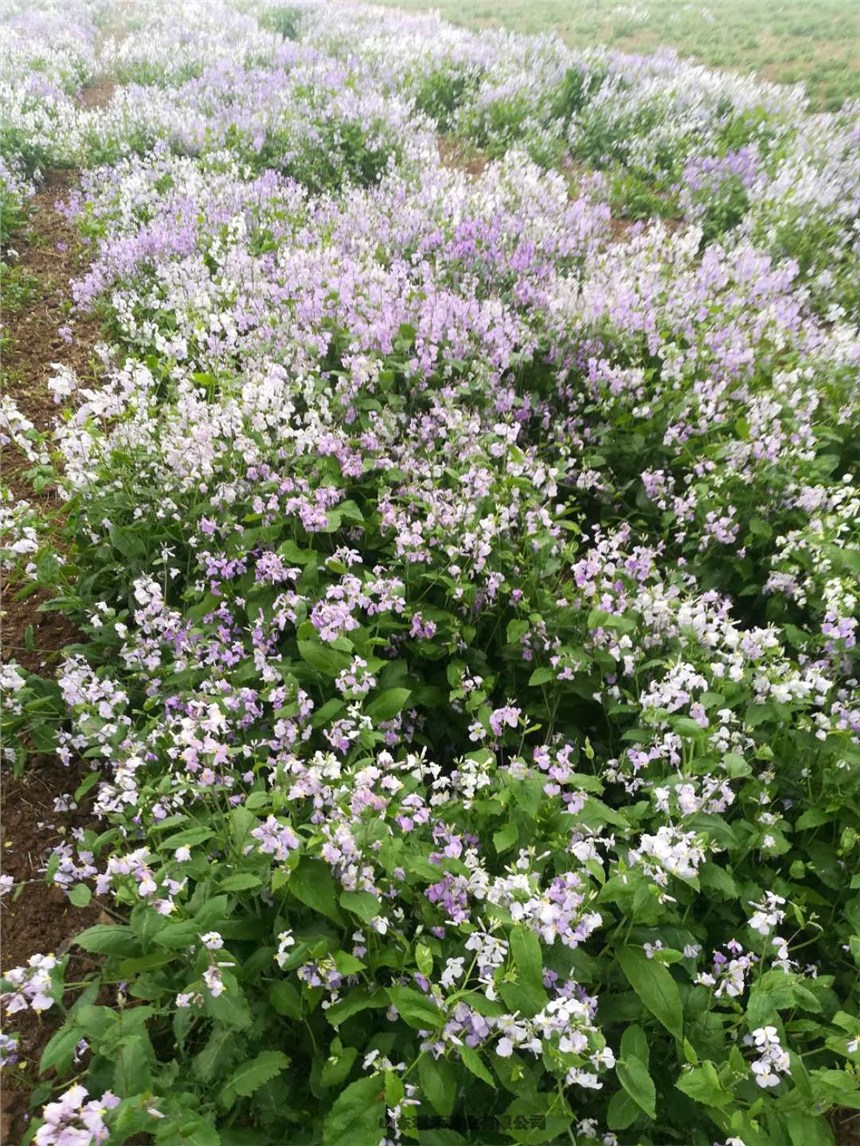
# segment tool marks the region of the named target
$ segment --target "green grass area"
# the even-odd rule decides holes
[[[664,44],[709,66],[754,72],[773,82],[805,82],[816,108],[836,109],[848,98],[860,98],[860,4],[855,0],[658,0],[377,0],[377,2],[410,10],[438,9],[450,22],[472,28],[502,27],[528,34],[555,32],[575,48],[602,44],[621,51],[647,53]]]

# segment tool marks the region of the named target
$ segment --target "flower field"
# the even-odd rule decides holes
[[[69,778],[50,815],[71,820],[38,860],[69,937],[2,962],[4,1086],[33,1109],[9,1139],[44,1146],[392,1146],[494,1143],[624,1146],[826,1146],[860,1101],[860,492],[860,102],[815,112],[801,88],[706,69],[675,56],[571,48],[555,37],[466,31],[435,16],[347,3],[272,4],[271,0],[0,0],[0,175],[3,270],[4,609],[31,608],[1,667],[4,771],[17,784],[50,763]],[[8,364],[27,343],[14,324],[33,291],[21,239],[39,204],[61,230],[67,297],[40,385],[47,415]],[[60,625],[62,654],[33,658],[36,617]],[[29,882],[2,876],[4,921]]]

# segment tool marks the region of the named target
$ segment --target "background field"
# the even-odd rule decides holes
[[[697,3],[684,3],[679,0],[641,0],[620,4],[611,0],[379,0],[382,4],[414,10],[438,9],[451,22],[472,28],[503,27],[521,33],[555,32],[576,48],[600,44],[626,52],[649,52],[665,44],[709,66],[756,72],[768,80],[790,83],[804,81],[817,108],[836,109],[847,99],[860,98],[860,5],[852,0],[701,0]]]

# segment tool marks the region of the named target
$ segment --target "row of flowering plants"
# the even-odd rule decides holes
[[[9,405],[6,433],[65,500],[64,560],[47,560],[35,508],[9,504],[9,557],[82,631],[54,681],[5,667],[6,757],[20,769],[33,746],[90,766],[73,799],[91,801],[100,827],[78,831],[46,859],[46,875],[79,908],[96,899],[110,919],[78,934],[75,959],[44,951],[0,980],[9,1027],[2,1053],[16,1072],[15,1014],[27,1009],[57,1020],[34,1074],[32,1142],[365,1146],[477,1142],[825,1146],[834,1108],[860,1108],[860,877],[860,711],[857,707],[857,368],[860,340],[849,305],[855,235],[830,191],[810,210],[832,238],[831,280],[764,231],[767,211],[813,194],[790,177],[802,160],[844,187],[857,113],[809,117],[800,95],[658,59],[571,52],[554,41],[471,35],[439,22],[348,6],[186,3],[122,13],[88,3],[86,74],[124,80],[105,109],[66,108],[43,129],[47,159],[87,168],[65,206],[90,254],[72,295],[104,322],[103,378],[96,388],[61,368],[51,383],[61,411],[52,435],[40,435]],[[21,75],[68,43],[65,10],[46,2],[35,18],[11,4],[6,30]],[[643,182],[673,201],[666,221],[615,233]],[[718,221],[706,215],[726,179],[745,193]],[[662,184],[646,161],[661,140],[671,152]],[[8,170],[37,173],[12,137]],[[442,162],[455,139],[464,165]],[[572,180],[570,160],[594,169]]]

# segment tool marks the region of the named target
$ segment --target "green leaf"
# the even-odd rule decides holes
[[[554,680],[555,676],[554,670],[548,666],[544,666],[534,670],[531,675],[528,682],[529,686],[539,686]]]
[[[366,965],[350,953],[343,950],[334,953],[333,958],[337,971],[343,975],[349,975],[356,974],[367,967]]]
[[[640,1026],[634,1023],[626,1027],[622,1036],[620,1051],[622,1056],[633,1056],[640,1059],[647,1067],[650,1059],[650,1048],[646,1034]]]
[[[275,1077],[288,1066],[291,1060],[285,1053],[275,1050],[261,1051],[253,1060],[241,1065],[226,1081],[221,1092],[221,1099],[225,1106],[231,1105],[236,1096],[249,1097],[263,1085]]]
[[[338,906],[334,879],[328,866],[323,862],[305,857],[291,874],[287,886],[289,891],[302,903],[339,924],[343,924],[343,916]]]
[[[82,1036],[82,1030],[71,1020],[54,1034],[45,1047],[39,1063],[39,1073],[42,1074],[49,1069],[53,1068],[62,1076],[70,1067],[76,1047]]]
[[[508,644],[519,644],[522,637],[529,632],[531,625],[529,621],[524,619],[513,619],[508,623],[506,631],[506,640]]]
[[[276,1013],[296,1020],[300,1019],[302,1014],[301,995],[294,984],[286,980],[281,980],[272,984],[269,989],[269,1000]]]
[[[166,1146],[221,1146],[221,1138],[215,1126],[203,1117],[187,1117],[178,1122],[172,1119],[161,1122],[155,1127],[155,1141]],[[150,1126],[153,1121],[150,1115]]]
[[[444,1023],[444,1016],[434,1002],[417,991],[406,987],[388,987],[387,992],[390,1000],[397,1009],[402,1019],[409,1025],[417,1029],[434,1031]]]
[[[617,960],[630,985],[645,1006],[664,1027],[679,1040],[683,1038],[683,1010],[678,987],[670,972],[665,966],[647,958],[643,951],[628,946],[617,951]]]
[[[540,942],[535,932],[528,928],[517,926],[510,931],[510,949],[516,973],[516,982],[504,981],[499,985],[499,991],[504,1001],[512,1010],[521,1012],[526,1015],[535,1015],[546,1005],[547,999],[546,991],[543,985],[543,966]]]
[[[232,1028],[225,1025],[216,1024],[205,1046],[194,1058],[192,1064],[192,1075],[201,1082],[208,1083],[214,1081],[216,1077],[222,1074],[226,1065],[232,1057],[235,1043],[235,1033]]]
[[[85,884],[78,884],[69,891],[68,899],[75,906],[81,908],[88,906],[92,898],[92,892],[89,886]]]
[[[434,1059],[431,1054],[426,1053],[421,1056],[418,1065],[418,1074],[421,1087],[428,1100],[437,1113],[443,1116],[448,1116],[452,1113],[458,1092],[458,1087],[456,1071],[450,1062],[444,1058]]]
[[[222,880],[220,884],[220,890],[228,892],[247,890],[261,886],[262,881],[259,877],[247,872],[243,873],[239,872],[231,875]]]
[[[351,656],[327,647],[316,641],[304,640],[297,641],[300,656],[308,665],[325,676],[334,678],[351,664]]]
[[[113,955],[121,954],[131,956],[140,950],[138,941],[130,927],[122,925],[95,925],[83,931],[75,938],[74,942],[83,949],[96,954]]]
[[[356,915],[364,921],[368,922],[380,914],[381,901],[370,892],[362,891],[345,891],[340,894],[340,904],[346,910]]]
[[[652,1119],[656,1118],[656,1090],[646,1065],[641,1059],[631,1054],[621,1058],[616,1063],[616,1073],[623,1088],[638,1106]]]
[[[517,843],[519,835],[519,830],[516,824],[510,823],[494,833],[493,838],[493,842],[496,852],[500,855]]]
[[[151,1084],[149,1065],[153,1055],[148,1035],[129,1035],[121,1040],[117,1056],[114,1077],[114,1089],[120,1097],[127,1097],[149,1089]]]
[[[684,1072],[676,1082],[676,1087],[695,1101],[707,1106],[720,1107],[734,1102],[733,1095],[725,1090],[720,1080],[713,1062],[707,1061]]]
[[[404,688],[391,688],[381,693],[368,705],[366,712],[376,723],[391,719],[401,711],[411,695],[411,690]]]
[[[353,1015],[369,1008],[382,1008],[388,1005],[387,993],[381,990],[370,992],[366,988],[360,987],[351,991],[347,996],[331,1006],[326,1013],[327,1022],[336,1027]]]
[[[358,1055],[358,1049],[352,1046],[340,1047],[339,1039],[334,1040],[339,1049],[333,1051],[322,1067],[320,1078],[320,1085],[325,1088],[338,1086],[346,1079]]]
[[[323,1126],[323,1146],[376,1146],[384,1136],[385,1101],[383,1080],[379,1077],[364,1077],[350,1084],[338,1097],[325,1119]]]
[[[632,1125],[641,1114],[639,1107],[625,1090],[621,1089],[611,1096],[607,1109],[607,1127],[612,1130],[623,1130]]]
[[[494,1088],[496,1084],[488,1069],[484,1064],[479,1053],[473,1048],[464,1045],[460,1047],[458,1052],[463,1065],[475,1076]]]
[[[416,964],[420,973],[428,977],[432,972],[433,966],[433,955],[429,947],[420,943],[416,946],[415,953]]]
[[[784,1116],[788,1135],[791,1141],[791,1146],[833,1146],[834,1142],[833,1132],[824,1117],[798,1110],[793,1110]]]

